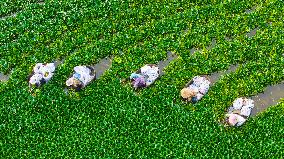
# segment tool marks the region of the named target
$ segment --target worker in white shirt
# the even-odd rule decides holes
[[[74,90],[78,91],[85,87],[87,85],[93,80],[94,80],[96,76],[95,71],[91,66],[76,66],[74,69],[74,74],[66,81],[66,85],[70,88],[74,89]]]
[[[46,83],[51,79],[54,74],[55,68],[55,64],[53,63],[42,64],[44,63],[39,63],[37,64],[36,64],[31,75],[29,77],[29,84],[30,86],[34,86],[39,87],[45,83]]]

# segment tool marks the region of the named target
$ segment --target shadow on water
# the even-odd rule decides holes
[[[111,57],[107,57],[102,59],[97,63],[97,64],[93,66],[96,72],[96,78],[98,78],[103,75],[105,71],[106,71],[111,67],[112,59]]]
[[[254,100],[255,106],[252,111],[252,116],[254,116],[261,112],[265,111],[268,107],[275,105],[277,105],[280,100],[280,99],[284,98],[284,81],[281,81],[283,82],[275,85],[269,86],[264,90],[264,92],[259,94],[252,97],[250,97]]]
[[[221,77],[232,72],[235,72],[239,65],[231,65],[229,68],[229,69],[222,71],[215,72],[208,76],[208,77],[210,80],[212,84],[216,83]]]
[[[259,31],[259,27],[256,28],[252,30],[248,33],[246,35],[249,37],[253,37],[256,33],[258,29]]]
[[[5,82],[9,80],[10,74],[8,74],[6,75],[0,72],[0,82]]]
[[[160,61],[158,64],[158,66],[160,70],[160,75],[161,75],[165,74],[164,70],[166,66],[167,67],[170,63],[170,62],[176,59],[177,59],[178,56],[174,54],[170,51],[168,51],[167,54],[167,59],[163,61]]]

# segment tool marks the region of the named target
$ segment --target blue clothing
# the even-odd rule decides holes
[[[79,73],[75,73],[74,72],[73,77],[79,80],[81,76]]]
[[[130,77],[130,79],[133,79],[141,77],[142,75],[136,73],[132,73]]]
[[[193,104],[197,102],[198,102],[198,100],[196,96],[194,96],[194,98],[193,96],[191,100]]]

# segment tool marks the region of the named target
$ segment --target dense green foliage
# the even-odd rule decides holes
[[[0,136],[0,155],[4,157],[77,157],[82,156],[89,157],[134,158],[141,157],[145,158],[172,157],[186,158],[190,157],[221,158],[245,157],[254,158],[284,158],[283,122],[284,106],[283,102],[249,119],[245,125],[239,128],[227,128],[220,124],[226,109],[239,96],[251,96],[262,92],[266,86],[284,81],[284,25],[283,21],[284,3],[280,0],[235,0],[221,1],[215,0],[185,1],[171,0],[167,1],[131,0],[122,2],[113,0],[107,1],[70,0],[61,2],[50,0],[46,0],[44,4],[31,3],[25,5],[19,9],[10,7],[0,12],[2,16],[17,10],[22,10],[14,17],[8,17],[0,21],[0,72],[12,72],[9,82],[0,83]],[[65,95],[64,85],[74,66],[82,64],[94,64],[106,56],[113,56],[112,67],[99,79],[74,96]],[[121,84],[121,80],[128,77],[130,73],[147,63],[155,63],[166,58],[167,50],[176,53],[179,57],[166,68],[166,73],[153,86],[135,93],[128,85]],[[208,74],[227,69],[234,64],[241,64],[237,70],[221,78],[201,101],[195,105],[182,103],[179,96],[180,89],[195,75]],[[43,86],[35,97],[28,92],[27,76],[36,62],[50,62],[56,59],[64,59],[64,63],[56,69],[56,74],[48,84]],[[256,28],[260,28],[254,37],[247,37],[246,33]],[[218,42],[212,49],[206,49],[214,37]],[[193,55],[189,50],[194,47],[201,50]],[[249,13],[245,11],[255,6],[255,10]],[[10,6],[13,1],[4,1]],[[225,40],[228,36],[233,40]]]

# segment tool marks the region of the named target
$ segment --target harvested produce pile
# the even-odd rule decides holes
[[[0,14],[0,72],[11,75],[8,81],[0,83],[0,136],[1,156],[18,158],[22,156],[53,157],[75,157],[84,156],[133,158],[142,157],[146,158],[171,157],[205,157],[209,158],[225,156],[229,158],[239,156],[259,158],[280,158],[284,156],[283,135],[284,101],[251,118],[241,128],[226,128],[221,122],[227,109],[237,97],[249,97],[260,93],[269,85],[279,83],[284,80],[284,20],[284,4],[282,0],[230,0],[226,1],[210,0],[180,1],[176,0],[160,1],[141,0],[113,1],[70,0],[62,2],[47,0],[40,2],[32,0],[26,1],[12,1],[4,0],[0,5],[1,9]],[[82,65],[94,65],[107,56],[113,56],[111,68],[102,76],[80,92],[70,95],[64,94],[65,82],[75,66]],[[183,103],[179,93],[186,83],[196,75],[209,74],[226,69],[235,64],[240,65],[235,72],[225,75],[212,86],[202,100],[196,104]],[[165,74],[151,86],[137,92],[127,85],[122,85],[121,80],[129,77],[131,73],[149,63],[157,63],[167,57],[167,51],[174,52],[178,57],[164,70]],[[29,92],[27,77],[36,63],[47,63],[59,59],[63,61],[56,70],[52,79],[33,96]],[[258,30],[251,38],[246,34],[253,30]],[[193,54],[189,51],[193,48],[200,50]],[[216,39],[216,45],[211,48],[211,42]]]

